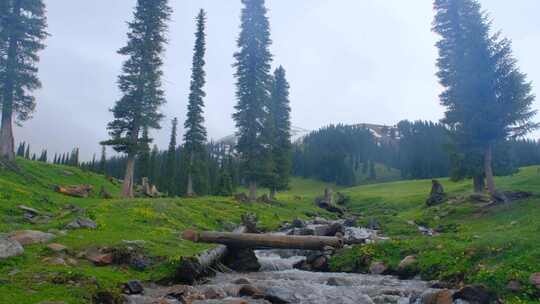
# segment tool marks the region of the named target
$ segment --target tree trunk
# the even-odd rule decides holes
[[[14,140],[12,122],[12,116],[11,105],[7,106],[5,101],[2,110],[2,117],[0,133],[0,156],[10,161],[15,161]]]
[[[485,181],[484,174],[479,174],[473,177],[473,182],[474,192],[477,193],[483,193],[485,189]]]
[[[122,196],[125,198],[133,198],[134,196],[133,190],[134,178],[135,157],[132,155],[128,155],[127,163],[126,168],[125,175],[123,183],[122,192]]]
[[[13,34],[9,38],[9,45],[6,63],[6,71],[7,76],[3,85],[3,101],[1,111],[2,109],[2,118],[0,130],[0,156],[10,161],[14,161],[15,157],[13,129],[12,123],[14,103],[14,87],[15,67],[17,63],[17,40]],[[20,1],[15,1],[14,14],[18,18],[20,15]]]
[[[270,199],[274,200],[276,199],[276,195],[277,193],[276,189],[273,189],[273,187],[270,191],[270,195],[269,193]]]
[[[250,202],[255,202],[257,199],[257,183],[252,181],[253,182],[249,182],[249,197],[248,197]]]
[[[192,197],[196,195],[193,184],[193,176],[192,176],[194,157],[193,152],[191,152],[191,154],[189,158],[189,170],[187,178],[187,189],[186,194],[188,197]]]
[[[235,248],[266,249],[288,249],[311,250],[321,250],[327,246],[335,248],[339,248],[343,247],[343,239],[337,237],[315,236],[296,236],[269,234],[235,233],[213,232],[202,232],[198,233],[192,230],[188,230],[183,233],[183,239],[199,243],[209,243],[226,245]]]
[[[193,189],[193,183],[192,174],[190,173],[188,173],[187,182],[187,190],[186,194],[188,197],[192,197],[195,196],[195,193]]]
[[[228,249],[226,245],[221,245],[206,251],[194,257],[182,258],[176,269],[175,281],[179,283],[188,284],[193,284],[198,280],[213,271],[214,266],[221,262],[228,253]],[[240,227],[233,231],[236,233],[245,233],[247,229],[244,227]]]
[[[484,160],[484,168],[486,179],[487,188],[490,195],[494,196],[496,193],[496,191],[494,179],[492,167],[492,145],[488,144],[485,151]]]

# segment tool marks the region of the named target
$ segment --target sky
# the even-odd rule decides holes
[[[437,98],[441,88],[435,75],[437,51],[434,45],[438,38],[430,29],[433,18],[432,0],[267,0],[273,44],[274,67],[281,65],[286,69],[291,88],[292,124],[297,127],[313,130],[332,123],[372,123],[393,125],[403,119],[436,121],[443,117],[444,109]],[[113,118],[109,110],[120,96],[116,81],[124,59],[115,52],[126,43],[127,21],[131,20],[136,0],[44,0],[48,10],[48,31],[51,35],[46,42],[47,47],[42,53],[38,71],[44,87],[35,92],[38,105],[33,119],[15,130],[16,141],[29,141],[34,153],[46,147],[50,155],[80,147],[82,158],[87,160],[100,151],[99,142],[108,138],[106,124]],[[151,132],[156,144],[164,150],[167,146],[172,118],[177,117],[182,122],[186,115],[195,27],[194,19],[200,7],[208,11],[207,46],[206,125],[210,139],[219,139],[234,133],[235,129],[231,116],[236,102],[235,95],[233,57],[239,32],[241,0],[170,0],[174,12],[169,26],[167,50],[164,61],[164,86],[168,103],[160,109],[167,116],[162,122],[163,129]],[[513,41],[514,52],[522,69],[533,83],[535,95],[540,96],[540,61],[537,56],[540,52],[540,0],[481,0],[483,7],[493,19],[493,26]],[[533,107],[540,110],[540,97]],[[538,138],[538,132],[531,136]]]

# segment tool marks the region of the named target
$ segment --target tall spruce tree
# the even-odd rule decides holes
[[[266,185],[271,191],[270,197],[275,199],[275,192],[288,189],[291,169],[292,155],[291,132],[289,90],[290,86],[286,78],[286,73],[284,68],[280,66],[275,70],[273,80],[271,95],[270,112],[269,119],[271,123],[272,143],[271,141],[272,159],[274,167],[274,173],[270,175],[270,182]]]
[[[99,170],[98,172],[102,174],[107,175],[107,161],[106,150],[106,146],[104,145],[102,145],[102,149],[100,159],[99,166]]]
[[[138,171],[139,171],[138,175],[141,179],[145,177],[149,179],[150,171],[150,144],[152,141],[149,136],[149,132],[147,127],[146,126],[143,130],[142,137],[142,141],[143,145],[139,155],[138,164]]]
[[[2,0],[0,4],[0,106],[2,113],[0,132],[0,156],[10,161],[15,160],[13,128],[13,119],[16,114],[17,123],[28,120],[35,109],[35,97],[31,95],[32,91],[41,87],[41,83],[37,76],[38,71],[37,64],[39,60],[38,52],[46,46],[42,43],[47,36],[46,27],[45,5],[42,0]]]
[[[170,140],[168,149],[167,154],[167,168],[166,166],[167,174],[167,189],[169,196],[175,196],[177,193],[177,188],[176,181],[177,169],[176,171],[178,161],[177,158],[177,133],[178,119],[174,118],[172,121],[172,127]]]
[[[195,35],[196,39],[195,42],[192,66],[192,72],[187,117],[184,126],[186,131],[184,135],[184,149],[187,159],[187,185],[186,196],[195,196],[194,185],[194,175],[202,172],[201,162],[205,162],[205,148],[207,137],[207,133],[204,124],[203,110],[204,106],[204,98],[206,94],[203,89],[205,84],[205,78],[206,74],[204,70],[205,62],[204,58],[206,49],[205,32],[206,15],[205,11],[201,9],[196,19],[196,25],[197,29]]]
[[[436,0],[434,5],[436,13],[433,29],[442,39],[436,44],[439,49],[439,57],[437,63],[439,69],[438,76],[445,90],[440,96],[441,102],[447,109],[443,122],[450,128],[456,149],[465,153],[465,158],[474,159],[471,155],[480,155],[481,162],[468,162],[468,166],[482,168],[481,172],[485,175],[488,190],[491,195],[497,194],[493,177],[492,162],[493,146],[510,137],[521,136],[538,126],[530,121],[536,113],[531,108],[534,97],[531,93],[531,85],[526,79],[526,75],[520,71],[512,54],[510,43],[507,39],[501,39],[499,34],[491,35],[490,30],[491,23],[477,0]]]
[[[128,41],[127,45],[119,50],[119,54],[130,57],[123,64],[122,73],[119,77],[118,83],[123,95],[116,103],[113,109],[114,119],[108,126],[111,139],[102,143],[112,146],[118,152],[127,154],[127,161],[122,191],[122,197],[133,197],[133,192],[135,161],[137,156],[144,148],[146,143],[141,138],[141,133],[145,128],[154,129],[160,129],[159,121],[164,117],[159,111],[159,107],[165,103],[164,93],[161,82],[164,46],[167,42],[165,35],[167,28],[167,22],[170,18],[171,10],[168,4],[168,0],[138,0],[134,14],[134,19],[129,25]]]
[[[239,50],[234,56],[236,60],[234,66],[236,70],[235,74],[237,90],[236,91],[237,103],[233,117],[236,123],[238,140],[236,148],[239,153],[244,177],[249,186],[249,199],[253,202],[256,198],[257,184],[267,178],[269,166],[268,152],[269,148],[265,141],[268,137],[264,135],[264,126],[267,119],[271,85],[272,81],[270,73],[272,58],[269,48],[271,44],[269,20],[266,15],[265,0],[241,0],[244,6],[241,16],[241,32],[237,42]]]

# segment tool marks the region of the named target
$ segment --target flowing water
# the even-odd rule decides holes
[[[391,276],[360,274],[308,272],[294,269],[293,265],[306,258],[306,252],[295,250],[267,250],[255,252],[262,267],[260,272],[246,273],[219,273],[205,284],[192,287],[191,292],[203,294],[213,300],[199,299],[189,303],[197,304],[212,303],[262,303],[337,304],[373,304],[392,303],[396,304],[421,303],[422,295],[438,292],[431,288],[428,282],[417,280],[400,280]],[[173,304],[184,303],[172,296],[175,287],[146,287],[144,296],[131,296],[128,303],[141,304],[168,303]],[[375,231],[362,228],[347,228],[346,237],[353,237],[370,241],[378,238]],[[240,289],[247,284],[265,295],[264,299],[242,298],[245,302],[240,302],[241,293]]]

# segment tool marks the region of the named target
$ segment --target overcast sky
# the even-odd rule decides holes
[[[292,125],[312,130],[331,123],[375,123],[392,125],[403,119],[439,120],[444,113],[437,96],[441,89],[434,74],[437,51],[434,46],[437,38],[431,31],[433,15],[432,0],[267,0],[273,43],[274,65],[284,65],[291,83]],[[106,124],[112,117],[109,109],[119,97],[116,81],[123,59],[115,52],[126,43],[127,21],[131,20],[135,0],[44,0],[48,8],[49,37],[46,50],[41,53],[40,73],[44,87],[36,93],[38,105],[33,119],[16,130],[17,141],[30,141],[34,152],[46,147],[50,154],[67,151],[79,145],[83,159],[99,151],[98,142],[107,138]],[[163,129],[152,133],[161,149],[166,147],[172,117],[185,118],[195,26],[194,18],[201,7],[207,11],[208,23],[206,123],[210,138],[217,139],[234,133],[234,124],[231,118],[235,101],[232,63],[239,31],[241,0],[170,0],[174,13],[170,24],[169,39],[164,68],[168,104],[161,109],[167,118],[162,123]],[[494,19],[494,26],[514,41],[514,51],[522,69],[534,83],[536,95],[540,96],[538,88],[540,84],[540,17],[540,0],[482,0],[483,7]],[[534,107],[540,108],[539,100]]]

